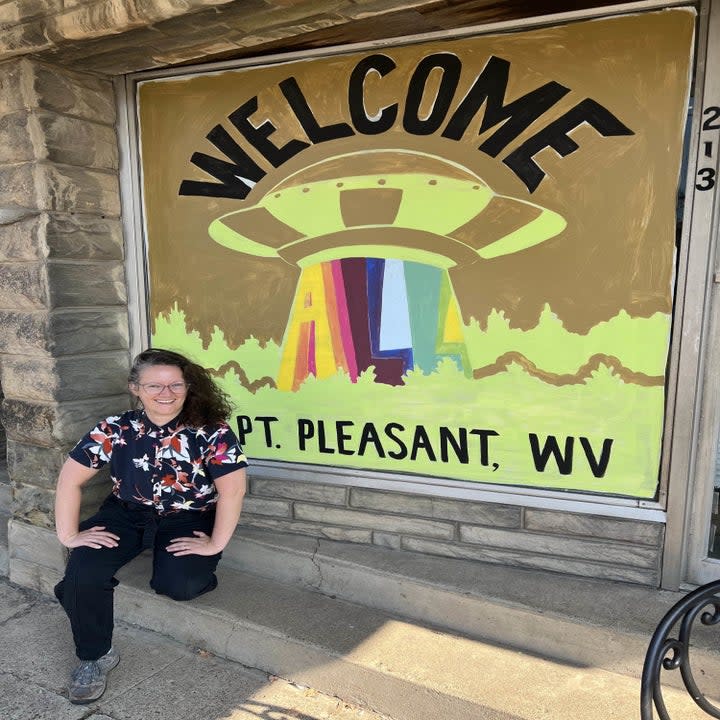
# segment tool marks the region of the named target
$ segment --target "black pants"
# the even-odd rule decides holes
[[[114,573],[147,548],[153,548],[153,570],[150,585],[157,593],[166,595],[175,600],[190,600],[217,587],[215,571],[222,553],[211,556],[190,555],[177,557],[164,550],[171,540],[178,537],[192,537],[195,529],[211,534],[214,522],[214,509],[206,512],[182,511],[161,517],[152,508],[120,501],[112,494],[104,502],[96,514],[80,524],[81,531],[99,524],[120,537],[117,547],[95,549],[83,546],[71,550],[64,578],[55,588],[55,594],[69,617],[78,658],[82,660],[94,660],[105,654],[111,647],[114,621],[113,608],[114,587],[119,583]]]

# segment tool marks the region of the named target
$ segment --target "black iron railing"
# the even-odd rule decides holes
[[[693,625],[698,617],[701,624],[708,626],[720,624],[720,580],[704,585],[689,593],[672,607],[657,626],[649,645],[644,664],[641,685],[641,720],[654,720],[653,704],[660,720],[671,720],[664,701],[662,690],[663,670],[670,671],[679,669],[685,688],[697,705],[711,717],[720,718],[720,708],[712,704],[699,689],[690,666],[690,644]]]

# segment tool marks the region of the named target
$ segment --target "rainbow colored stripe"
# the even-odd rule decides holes
[[[299,280],[285,335],[277,386],[281,390],[296,391],[307,377],[312,375],[320,379],[335,375],[340,368],[355,382],[360,374],[372,366],[375,370],[376,382],[402,386],[404,376],[410,369],[420,369],[425,375],[433,372],[442,358],[451,358],[463,373],[471,375],[459,308],[446,270],[420,263],[391,259],[363,258],[345,258],[320,263],[304,268]]]

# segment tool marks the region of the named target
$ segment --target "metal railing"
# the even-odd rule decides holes
[[[711,703],[700,690],[694,678],[690,665],[690,652],[691,634],[694,623],[698,617],[701,624],[708,626],[720,624],[720,580],[704,585],[689,593],[669,610],[658,625],[652,637],[645,657],[641,685],[641,720],[654,720],[653,703],[660,720],[671,720],[664,701],[662,690],[663,670],[670,671],[679,669],[685,688],[697,705],[711,717],[720,718],[720,708]]]

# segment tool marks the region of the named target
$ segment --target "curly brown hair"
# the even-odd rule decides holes
[[[187,395],[178,419],[186,425],[197,428],[207,425],[213,425],[227,420],[232,412],[232,407],[228,397],[217,385],[211,375],[206,369],[179,353],[161,348],[148,348],[135,356],[127,381],[132,384],[138,384],[141,371],[148,367],[160,365],[174,366],[179,368],[188,387]]]

